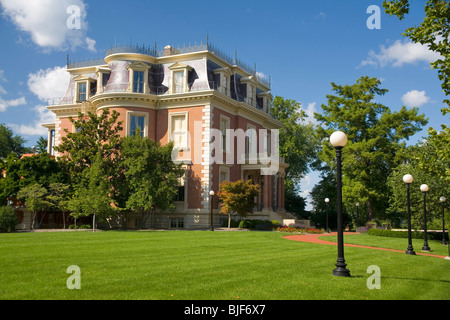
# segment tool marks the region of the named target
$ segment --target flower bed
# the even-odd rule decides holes
[[[284,232],[296,232],[300,233],[317,234],[323,233],[323,231],[321,230],[316,229],[312,228],[305,228],[301,226],[297,226],[293,225],[294,226],[280,226],[274,229],[277,231]]]

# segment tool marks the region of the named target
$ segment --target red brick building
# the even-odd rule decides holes
[[[253,69],[235,59],[231,59],[209,44],[186,48],[178,49],[167,46],[162,51],[141,47],[116,47],[107,51],[104,60],[81,63],[68,63],[70,78],[66,94],[58,103],[47,107],[56,115],[56,123],[44,124],[49,130],[49,153],[58,156],[52,147],[60,143],[65,129],[74,130],[69,117],[77,118],[78,112],[100,112],[104,107],[119,112],[124,125],[123,135],[136,134],[136,128],[142,128],[139,134],[162,143],[174,142],[175,150],[173,160],[183,162],[186,173],[180,184],[175,213],[158,212],[148,226],[163,228],[207,228],[210,223],[210,189],[217,193],[220,183],[225,180],[251,179],[260,186],[261,193],[256,200],[257,204],[249,219],[276,219],[282,222],[283,218],[280,213],[284,212],[284,171],[287,166],[277,155],[278,131],[282,124],[270,115],[271,96],[269,82]],[[219,213],[217,198],[213,201],[214,225],[219,226],[227,217]],[[134,220],[130,219],[130,227],[134,226]]]

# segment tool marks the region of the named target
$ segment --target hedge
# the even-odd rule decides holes
[[[404,238],[408,238],[408,231],[398,231],[379,229],[373,228],[368,230],[368,234],[370,235],[379,236],[389,237]],[[430,240],[442,240],[442,231],[440,232],[427,232],[427,238]],[[416,239],[422,239],[424,238],[424,234],[420,231],[416,231],[412,230],[411,233],[411,238]],[[445,236],[446,240],[448,240],[448,233],[446,233]]]

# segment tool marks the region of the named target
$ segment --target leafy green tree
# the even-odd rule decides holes
[[[392,171],[402,160],[399,151],[405,148],[405,140],[418,131],[428,122],[423,115],[419,115],[417,108],[409,109],[403,106],[398,112],[391,112],[389,108],[375,101],[376,95],[383,95],[389,90],[379,88],[381,81],[375,78],[362,77],[353,85],[338,85],[331,82],[332,88],[336,95],[327,95],[328,105],[322,105],[323,115],[315,113],[315,117],[322,124],[317,127],[317,135],[322,141],[322,148],[319,153],[319,159],[327,163],[329,167],[335,169],[335,152],[328,139],[334,130],[340,130],[346,133],[348,138],[348,143],[343,149],[343,164],[342,168],[343,180],[343,202],[348,206],[353,207],[355,203],[364,203],[370,221],[375,217],[381,218],[384,214],[389,195],[386,190],[386,182],[389,175]]]
[[[5,160],[1,162],[5,171],[5,177],[0,179],[0,200],[3,204],[7,198],[14,197],[20,189],[33,184],[39,184],[48,189],[50,184],[58,182],[63,183],[68,183],[68,178],[63,167],[63,163],[56,160],[45,153],[46,154],[37,154],[32,156],[19,159],[15,154],[10,154]]]
[[[321,180],[315,185],[310,194],[312,200],[313,212],[310,217],[311,222],[317,227],[326,228],[326,216],[328,212],[328,225],[330,229],[336,229],[337,225],[337,200],[336,177],[335,173],[330,168],[324,167],[321,173]],[[343,209],[343,225],[363,225],[367,219],[362,222],[356,217],[356,213],[350,217],[345,207]],[[324,202],[326,198],[330,199],[328,203]]]
[[[43,137],[39,137],[39,138],[36,144],[36,152],[41,153],[47,153],[47,148],[48,140]]]
[[[251,180],[243,181],[244,180],[239,180],[234,182],[228,181],[223,181],[220,186],[220,189],[218,193],[218,199],[222,202],[222,206],[220,212],[224,213],[229,215],[229,227],[230,223],[231,215],[233,212],[237,213],[240,217],[245,218],[248,213],[252,211],[256,204],[255,201],[255,197],[259,194],[259,189],[258,185],[253,184]]]
[[[427,215],[427,226],[434,225],[442,227],[441,204],[438,197],[450,194],[450,185],[444,180],[435,178],[435,176],[420,169],[415,161],[410,162],[400,164],[391,174],[388,179],[387,185],[390,193],[389,202],[389,206],[387,210],[388,216],[394,227],[406,227],[407,207],[406,186],[402,179],[405,174],[411,174],[414,179],[410,187],[410,197],[411,219],[412,227],[416,229],[422,229],[424,220],[423,209],[423,195],[420,189],[420,184],[427,184],[429,189],[426,195]],[[421,146],[413,146],[410,153],[422,152]],[[450,223],[449,214],[447,213],[445,218],[447,227]]]
[[[171,157],[173,146],[172,142],[163,146],[159,143],[139,135],[123,137],[122,142],[121,156],[126,185],[121,185],[127,190],[118,190],[123,194],[128,195],[125,205],[126,210],[123,217],[125,221],[124,226],[126,226],[126,212],[135,212],[140,216],[139,226],[143,228],[149,216],[157,209],[164,210],[173,209],[175,204],[175,197],[178,191],[178,179],[185,173],[181,168],[181,164],[175,164]]]
[[[422,24],[408,28],[403,35],[411,39],[413,42],[425,45],[431,50],[440,54],[441,58],[431,63],[431,67],[438,70],[438,76],[441,81],[441,86],[447,98],[443,101],[448,105],[440,110],[445,117],[450,111],[450,101],[448,98],[450,92],[450,2],[445,0],[427,0],[424,7],[425,15]],[[444,175],[446,180],[450,181],[450,170],[448,164],[444,171],[440,169],[441,165],[450,162],[450,128],[446,125],[442,123],[440,131],[432,128],[428,128],[429,139],[430,143],[436,147],[437,157],[428,160],[426,155],[423,157],[421,166],[428,171],[440,176]],[[410,0],[397,0],[387,1],[387,0],[382,3],[386,13],[397,16],[401,21],[409,12]]]
[[[18,223],[17,218],[15,212],[13,208],[9,206],[0,206],[0,232],[11,232],[15,231],[15,227],[16,227]]]
[[[17,198],[24,201],[29,210],[31,210],[33,214],[32,217],[32,222],[31,229],[34,230],[35,228],[36,214],[38,210],[44,209],[51,205],[51,204],[46,198],[48,192],[46,188],[41,185],[37,183],[36,184],[32,184],[25,187],[20,190],[17,195]]]
[[[273,101],[271,112],[274,118],[283,123],[283,125],[279,132],[279,156],[284,158],[286,162],[290,165],[286,170],[285,180],[289,187],[297,183],[303,178],[304,174],[308,172],[310,163],[314,160],[316,147],[318,142],[314,133],[314,127],[311,123],[305,124],[306,114],[302,109],[300,103],[294,100],[285,99],[277,95]]]
[[[20,136],[14,135],[12,130],[5,125],[0,123],[0,158],[6,158],[10,153],[14,153],[18,157],[24,153],[30,152],[30,148],[24,147],[24,145],[27,141]]]
[[[68,209],[69,193],[70,189],[70,185],[58,182],[50,184],[48,189],[49,193],[47,199],[51,204],[50,208],[56,210],[61,210],[63,217],[63,228],[65,229],[65,225],[66,221],[65,214]]]
[[[66,135],[62,139],[62,143],[55,147],[55,150],[63,154],[62,160],[65,160],[73,182],[76,184],[82,179],[82,174],[85,169],[90,167],[99,156],[106,172],[110,177],[115,175],[114,169],[117,168],[116,163],[119,159],[120,145],[120,133],[123,129],[121,121],[117,121],[119,113],[114,110],[111,112],[107,109],[102,109],[102,113],[99,115],[88,112],[87,114],[79,113],[77,119],[70,118],[76,132],[71,132],[65,128]],[[108,173],[108,169],[113,170]]]
[[[83,178],[81,182],[75,186],[75,191],[73,196],[67,203],[67,208],[72,211],[71,215],[77,219],[84,216],[92,216],[92,227],[94,232],[96,228],[96,218],[105,220],[115,214],[114,204],[110,196],[111,190],[111,186],[104,171],[99,154],[98,158],[93,162],[89,168],[83,171]]]
[[[307,213],[305,210],[306,200],[299,195],[300,191],[299,185],[300,181],[309,170],[309,165],[315,158],[315,153],[318,143],[319,143],[314,132],[314,125],[310,122],[306,123],[307,116],[300,103],[294,100],[286,99],[276,95],[272,103],[271,112],[275,119],[281,121],[283,125],[279,132],[279,156],[284,158],[285,162],[290,165],[285,172],[285,204],[286,210],[293,213],[299,217],[306,217]]]

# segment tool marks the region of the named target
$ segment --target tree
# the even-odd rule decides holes
[[[175,197],[178,191],[178,179],[185,173],[180,164],[175,164],[171,157],[173,146],[172,142],[163,146],[159,143],[137,134],[138,135],[129,136],[122,138],[122,147],[121,152],[122,166],[126,183],[121,186],[127,190],[117,190],[122,194],[128,195],[125,205],[126,211],[131,211],[137,213],[140,217],[140,227],[143,228],[148,218],[157,208],[161,210],[174,209]]]
[[[68,177],[63,167],[63,163],[54,159],[47,154],[37,154],[32,156],[19,159],[16,155],[12,153],[3,161],[1,161],[6,176],[0,180],[0,203],[4,203],[7,198],[14,197],[20,189],[33,184],[39,184],[48,189],[50,184],[58,182],[64,183],[68,183]]]
[[[90,167],[97,158],[101,159],[102,164],[108,176],[115,177],[114,169],[117,168],[116,163],[119,159],[120,147],[120,133],[123,129],[121,121],[117,121],[119,113],[114,110],[111,112],[107,109],[102,109],[102,113],[99,115],[88,112],[87,114],[79,113],[77,119],[69,118],[75,128],[75,132],[71,132],[65,128],[66,136],[62,137],[62,143],[54,148],[57,152],[64,153],[60,160],[65,160],[73,182],[77,184],[82,177],[82,173],[85,169]]]
[[[240,217],[245,218],[248,213],[252,211],[256,204],[255,199],[259,192],[259,188],[258,185],[253,184],[251,180],[243,181],[244,180],[240,180],[233,182],[227,181],[223,181],[220,186],[220,189],[218,193],[218,197],[222,204],[220,211],[221,212],[229,215],[229,222],[228,226],[230,226],[231,213],[236,212]]]
[[[9,206],[0,206],[0,232],[10,232],[15,231],[15,229],[18,223],[17,218],[15,212],[13,208]]]
[[[307,215],[305,208],[306,202],[304,198],[299,195],[299,182],[309,170],[309,165],[315,158],[315,153],[318,142],[314,133],[314,127],[311,122],[306,123],[306,114],[302,109],[301,104],[297,101],[276,96],[273,101],[271,109],[271,113],[274,118],[284,123],[279,132],[279,156],[284,158],[285,162],[290,166],[286,168],[284,184],[285,188],[286,210],[293,213],[299,217],[303,217]]]
[[[306,113],[301,108],[301,104],[294,100],[285,99],[277,95],[273,101],[271,112],[274,118],[284,123],[279,132],[279,156],[284,158],[286,162],[290,164],[286,171],[285,182],[290,189],[293,189],[295,184],[297,184],[309,170],[308,164],[314,160],[317,142],[312,123],[305,124],[303,123],[306,117]]]
[[[406,187],[402,179],[405,174],[410,174],[415,178],[410,186],[410,202],[412,227],[418,229],[423,228],[423,195],[420,189],[420,184],[428,184],[429,190],[426,195],[427,201],[427,216],[428,226],[434,225],[442,227],[441,205],[438,197],[450,194],[450,187],[449,183],[442,179],[438,179],[433,175],[420,169],[415,160],[405,163],[400,164],[391,174],[388,179],[387,185],[390,193],[389,204],[387,211],[389,220],[392,221],[394,226],[399,227],[405,227],[407,210],[406,199]],[[412,146],[410,152],[412,154],[425,151],[422,146]],[[446,225],[450,224],[449,214],[447,212],[446,219]]]
[[[28,148],[23,146],[26,141],[21,136],[13,135],[13,131],[9,128],[4,125],[5,124],[0,124],[0,159],[5,158],[11,153],[15,153],[19,158],[21,154],[29,152],[31,150]]]
[[[43,137],[39,137],[39,138],[36,145],[36,151],[39,153],[47,153],[47,148],[48,140]]]
[[[73,197],[68,201],[67,206],[72,212],[71,215],[75,218],[92,215],[92,228],[94,232],[96,228],[96,218],[105,219],[114,214],[115,211],[113,205],[114,204],[110,196],[111,191],[110,184],[107,180],[100,158],[100,155],[97,155],[97,159],[93,162],[89,168],[84,170],[82,181],[75,186],[75,191]]]
[[[416,43],[420,43],[427,46],[431,50],[440,54],[443,57],[431,63],[431,67],[438,70],[438,76],[442,83],[442,88],[446,96],[450,96],[450,47],[449,43],[450,39],[450,2],[443,0],[428,0],[425,5],[425,17],[423,21],[420,25],[408,28],[403,35],[406,36]],[[387,1],[387,0],[382,3],[386,13],[390,15],[396,15],[401,21],[409,12],[410,0],[397,0]],[[442,110],[444,115],[450,111],[450,100],[445,98],[444,102],[448,106]]]
[[[36,212],[43,209],[47,207],[52,204],[46,200],[47,192],[48,192],[46,188],[39,184],[33,184],[25,187],[20,190],[17,195],[17,198],[25,201],[25,203],[29,209],[33,212],[31,229],[34,230],[36,217]]]
[[[391,112],[389,108],[375,101],[375,95],[383,95],[389,90],[379,88],[381,81],[375,78],[362,77],[353,85],[339,85],[331,83],[333,91],[338,95],[327,95],[328,105],[322,105],[324,114],[315,114],[316,119],[322,124],[317,127],[317,134],[322,141],[322,148],[319,153],[320,160],[326,162],[330,168],[335,168],[335,153],[328,140],[332,132],[336,130],[342,130],[347,134],[348,142],[343,151],[343,164],[342,168],[343,180],[343,202],[352,208],[356,202],[364,203],[370,220],[377,216],[381,218],[384,214],[389,195],[385,187],[387,178],[394,168],[403,160],[399,151],[405,148],[405,140],[418,131],[428,122],[423,115],[419,115],[417,108],[409,109],[403,106],[398,112]]]
[[[49,193],[47,199],[51,204],[50,208],[61,211],[63,216],[63,229],[65,229],[66,218],[65,217],[65,213],[68,209],[69,193],[69,189],[70,185],[58,182],[49,184]]]

